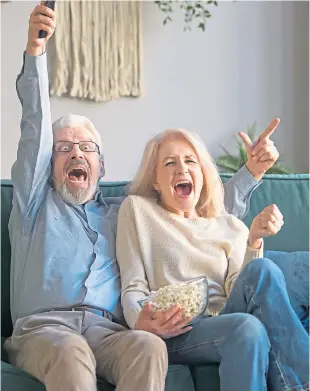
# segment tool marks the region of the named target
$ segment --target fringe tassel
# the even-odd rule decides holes
[[[57,6],[57,27],[54,35],[50,43],[51,47],[51,60],[52,68],[51,73],[50,94],[54,96],[68,95],[75,98],[87,99],[95,101],[107,101],[127,97],[137,97],[141,95],[141,13],[139,1],[96,1],[88,0],[76,1],[58,1]]]

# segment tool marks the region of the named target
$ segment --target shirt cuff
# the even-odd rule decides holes
[[[247,168],[245,164],[232,178],[234,180],[235,184],[239,191],[244,197],[244,198],[248,198],[251,194],[262,182],[262,180],[258,181],[256,180]]]
[[[36,56],[34,56],[28,55],[25,50],[24,54],[23,73],[27,75],[36,76],[39,74],[41,69],[45,71],[47,70],[47,56],[45,51],[42,55]]]

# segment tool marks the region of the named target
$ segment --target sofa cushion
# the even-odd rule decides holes
[[[45,386],[35,378],[23,371],[3,361],[1,363],[1,391],[46,391]],[[194,391],[194,386],[190,371],[188,367],[179,365],[169,366],[168,376],[167,376],[165,390],[168,391]],[[112,391],[116,388],[102,379],[98,379],[97,384],[97,391]],[[217,388],[215,391],[219,391]]]
[[[45,391],[45,387],[37,380],[31,376],[15,367],[11,365],[1,361],[1,390],[4,391]]]
[[[39,381],[30,375],[23,371],[5,362],[1,362],[1,391],[46,391],[45,386]],[[97,384],[97,391],[112,391],[116,388],[114,387],[103,380],[98,379]]]
[[[11,336],[12,328],[12,324],[10,312],[10,269],[11,249],[8,230],[8,224],[10,213],[11,213],[13,188],[10,181],[3,181],[1,184],[1,250],[1,335],[7,337]]]
[[[191,371],[193,378],[196,391],[220,391],[219,366],[215,364],[211,365],[205,366],[192,366]]]
[[[169,367],[165,385],[165,391],[195,391],[192,375],[190,370],[188,366],[178,365],[170,365]],[[220,390],[215,390],[218,391]]]

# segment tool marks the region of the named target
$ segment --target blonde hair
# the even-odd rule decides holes
[[[199,160],[201,166],[203,177],[203,185],[198,203],[196,207],[197,213],[202,217],[214,217],[218,216],[224,212],[224,195],[223,186],[216,166],[212,158],[208,152],[202,140],[195,134],[182,129],[168,129],[149,140],[145,148],[138,172],[128,188],[129,194],[158,199],[158,194],[153,186],[156,181],[156,167],[159,149],[164,140],[181,138],[185,139],[193,148]]]

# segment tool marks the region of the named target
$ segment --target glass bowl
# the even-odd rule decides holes
[[[183,311],[183,318],[189,318],[191,319],[188,325],[192,324],[202,317],[207,309],[208,301],[208,282],[206,276],[200,276],[185,282],[168,285],[159,289],[158,291],[152,291],[150,295],[141,300],[137,301],[142,308],[147,302],[151,303],[152,311],[154,312],[167,310],[174,305],[179,305]]]

